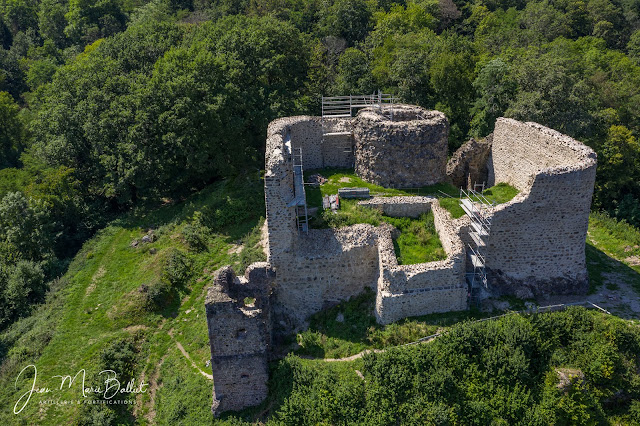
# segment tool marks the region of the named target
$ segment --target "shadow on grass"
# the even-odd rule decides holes
[[[460,311],[425,315],[417,317],[410,317],[385,326],[377,323],[373,314],[376,295],[372,290],[366,289],[363,293],[335,306],[312,315],[309,319],[309,328],[298,335],[298,343],[300,347],[295,351],[297,355],[316,358],[338,358],[353,355],[367,349],[378,349],[405,344],[435,333],[442,328],[463,321],[487,317],[492,314],[476,310]]]
[[[605,285],[608,290],[616,290],[620,287],[614,282],[607,282],[605,274],[620,274],[639,295],[640,293],[640,273],[624,263],[609,256],[605,253],[588,242],[586,245],[586,255],[587,267],[589,278],[589,294],[593,294],[601,287]]]

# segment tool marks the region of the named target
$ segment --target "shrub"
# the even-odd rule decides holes
[[[166,258],[163,270],[163,278],[173,286],[182,286],[186,284],[191,275],[190,264],[189,260],[185,254],[179,250],[174,248],[171,248]]]
[[[207,229],[203,227],[196,224],[188,224],[182,229],[182,234],[187,245],[193,250],[199,252],[204,251],[207,247],[206,241],[204,237],[205,232]]]
[[[157,281],[143,287],[143,297],[145,308],[149,311],[157,311],[161,310],[171,302],[172,298],[171,296],[172,288],[170,284],[164,281]]]

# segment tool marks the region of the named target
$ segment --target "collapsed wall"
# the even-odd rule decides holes
[[[461,146],[453,155],[449,160],[446,167],[447,181],[457,187],[469,188],[473,188],[476,183],[480,184],[486,182],[488,178],[488,171],[487,164],[491,149],[493,135],[486,136],[486,138],[479,140],[472,138]]]
[[[490,283],[495,292],[527,297],[548,294],[587,293],[588,281],[585,256],[585,243],[596,170],[596,155],[594,151],[574,139],[536,123],[523,123],[511,119],[499,118],[496,123],[489,166],[489,184],[505,182],[517,188],[521,192],[510,202],[495,207],[492,217],[491,233],[488,239],[486,260]]]
[[[402,105],[393,105],[393,121],[374,108],[367,108],[360,111],[355,120],[353,127],[355,143],[355,173],[368,182],[387,187],[393,188],[426,186],[441,182],[446,178],[446,170],[449,124],[444,114],[437,111],[429,111],[416,106]]]

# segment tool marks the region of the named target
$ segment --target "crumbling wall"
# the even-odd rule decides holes
[[[308,235],[301,236],[287,261],[274,265],[278,273],[277,285],[274,292],[274,311],[278,324],[286,330],[295,329],[303,324],[308,316],[326,307],[359,294],[367,287],[375,288],[378,276],[378,253],[376,245],[377,235],[374,226],[361,224],[338,229],[310,230]]]
[[[464,249],[461,240],[448,212],[434,200],[432,206],[436,230],[447,255],[446,259],[439,261],[410,265],[398,265],[394,250],[390,227],[380,227],[378,244],[380,276],[379,274],[375,313],[378,323],[387,324],[409,316],[425,315],[430,313],[462,310],[467,308],[467,287],[464,281],[465,267]]]
[[[460,147],[449,160],[446,168],[447,180],[456,187],[472,188],[475,183],[479,184],[488,181],[488,171],[487,164],[491,148],[493,135],[489,135],[485,139],[477,140],[472,138]]]
[[[211,353],[211,364],[214,381],[212,410],[215,416],[227,410],[237,411],[261,403],[267,395],[268,367],[267,363],[271,344],[271,309],[269,300],[271,283],[274,274],[266,263],[252,264],[246,271],[245,277],[237,278],[229,266],[221,268],[215,273],[213,285],[209,288],[205,303]],[[244,300],[248,297],[256,299],[252,305],[245,305]]]
[[[289,117],[276,120],[270,123],[267,133],[265,167],[265,197],[267,232],[267,261],[271,263],[278,263],[278,259],[287,257],[297,235],[295,209],[286,206],[294,198],[293,179],[293,169],[291,157],[291,145],[285,143],[292,125],[306,120],[306,117]]]
[[[585,257],[585,243],[596,169],[596,155],[590,148],[567,136],[535,123],[522,123],[511,119],[499,118],[496,124],[492,149],[492,165],[496,183],[505,182],[519,189],[521,193],[509,202],[498,206],[493,210],[491,231],[487,247],[487,264],[490,282],[495,292],[528,297],[543,294],[587,293],[588,281]]]
[[[357,175],[369,182],[387,187],[420,187],[442,182],[446,177],[447,147],[449,124],[443,113],[436,111],[428,111],[416,106],[398,105],[394,107],[394,121],[387,120],[376,109],[368,108],[361,110],[356,117],[354,124],[355,152],[355,171]]]
[[[359,205],[380,210],[385,215],[393,217],[407,217],[416,218],[425,213],[428,213],[431,209],[431,204],[435,198],[431,197],[415,196],[396,196],[392,197],[375,197],[358,202]]]

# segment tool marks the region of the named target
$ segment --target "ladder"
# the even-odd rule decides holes
[[[460,206],[470,219],[469,240],[467,254],[472,272],[467,272],[465,277],[469,290],[470,297],[469,301],[472,306],[479,306],[479,294],[483,288],[488,288],[488,284],[486,270],[486,250],[488,237],[490,236],[491,224],[491,219],[490,210],[495,204],[495,202],[488,200],[482,193],[484,189],[484,184],[474,184],[474,189],[465,190],[460,188]]]
[[[297,228],[299,233],[304,233],[308,234],[309,224],[308,213],[306,199],[306,194],[304,186],[303,164],[302,157],[302,148],[295,148],[292,153],[293,174],[294,184],[294,198],[286,205],[289,207],[294,207],[296,216]]]

